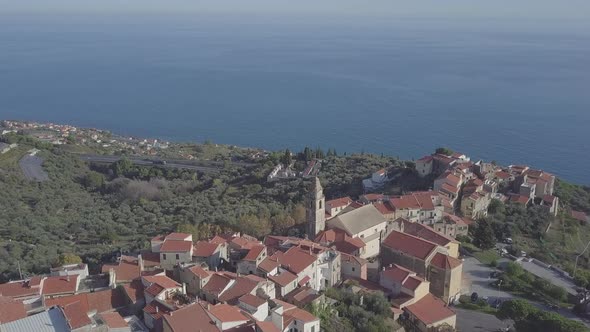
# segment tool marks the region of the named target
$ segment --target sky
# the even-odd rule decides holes
[[[470,18],[502,18],[576,20],[590,19],[590,0],[584,0],[423,0],[253,0],[0,0],[0,13],[28,12],[43,13],[69,13],[73,12],[92,13],[114,12],[121,13],[144,13],[148,12],[167,13],[217,12],[226,13],[294,14],[308,15],[315,14],[340,16],[411,17]]]

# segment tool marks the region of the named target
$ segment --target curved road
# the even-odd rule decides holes
[[[132,158],[128,158],[132,163],[136,165],[151,166],[156,166],[166,168],[186,169],[198,171],[203,172],[218,172],[222,170],[222,167],[210,166],[203,166],[180,163],[179,161],[171,160],[152,160],[139,158],[135,157],[130,157]],[[79,155],[80,159],[88,162],[103,163],[114,163],[123,158],[118,156],[88,155]]]

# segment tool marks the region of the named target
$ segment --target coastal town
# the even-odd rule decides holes
[[[84,261],[68,262],[52,268],[49,273],[30,276],[0,284],[0,331],[150,331],[181,332],[190,331],[321,332],[326,321],[337,326],[340,314],[336,308],[341,300],[334,291],[355,295],[361,307],[376,295],[386,300],[388,326],[393,331],[476,331],[480,313],[458,308],[462,301],[477,302],[479,297],[496,309],[511,298],[500,296],[501,286],[475,289],[474,280],[483,273],[485,284],[491,284],[498,269],[482,265],[463,247],[473,228],[486,217],[493,202],[534,206],[554,216],[561,212],[560,198],[555,195],[556,175],[525,165],[500,166],[495,163],[472,159],[467,155],[442,148],[417,160],[411,172],[428,183],[428,189],[394,194],[385,193],[384,188],[404,174],[399,168],[376,169],[362,181],[362,194],[357,197],[345,196],[327,197],[321,180],[322,159],[311,158],[302,172],[291,171],[291,163],[279,163],[266,178],[269,185],[294,177],[305,179],[305,215],[304,232],[298,236],[275,234],[258,237],[242,232],[222,232],[200,239],[190,233],[174,231],[154,236],[142,251],[120,253],[114,260],[101,262],[100,271],[92,274]],[[101,130],[85,130],[70,126],[4,121],[2,135],[20,132],[34,133],[35,138],[54,145],[77,143],[82,145],[133,150],[139,155],[158,155],[158,151],[174,148],[174,143],[156,140],[121,139]],[[504,248],[513,240],[504,237],[495,249],[503,261],[534,265],[556,274],[565,285],[574,289],[573,275],[521,253],[510,253]],[[495,330],[510,330],[513,323],[492,317]],[[568,210],[567,214],[581,223],[588,223],[588,218],[583,211]],[[250,150],[250,161],[267,157],[269,153],[262,150]],[[0,152],[7,153],[18,145],[1,143]],[[193,155],[180,153],[178,157],[194,159]]]

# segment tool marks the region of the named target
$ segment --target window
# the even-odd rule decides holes
[[[180,259],[179,254],[176,254],[176,260],[179,260]]]
[[[352,267],[352,271],[355,272],[355,267]]]
[[[311,328],[311,332],[315,332],[315,326],[312,326]]]
[[[319,209],[320,209],[324,208],[322,206],[322,202],[320,199],[319,204]]]
[[[166,254],[163,254],[163,260],[166,260]]]

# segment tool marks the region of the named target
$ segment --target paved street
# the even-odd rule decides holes
[[[457,314],[457,322],[456,326],[459,331],[472,332],[495,332],[502,328],[504,328],[512,326],[512,321],[503,321],[492,315],[470,310],[463,309],[454,307],[453,309]]]
[[[473,257],[467,256],[464,258],[463,271],[463,293],[469,295],[473,292],[477,292],[480,297],[488,296],[490,301],[497,299],[504,301],[516,298],[517,297],[507,292],[499,290],[495,287],[493,287],[489,284],[493,281],[489,276],[495,270],[480,262]],[[575,315],[572,311],[565,309],[559,309],[557,312],[567,318],[583,322],[586,326],[590,327],[590,320],[581,318]],[[551,310],[544,304],[535,302],[525,299],[537,307],[542,310]],[[504,264],[507,259],[501,259],[498,264]]]
[[[48,181],[48,174],[44,171],[42,167],[43,159],[37,156],[33,155],[27,154],[19,161],[19,165],[25,177],[30,180],[39,182]]]
[[[550,282],[555,285],[563,287],[567,292],[573,295],[577,294],[574,283],[557,272],[553,270],[540,266],[532,262],[522,261],[521,263],[522,267],[533,274]]]

